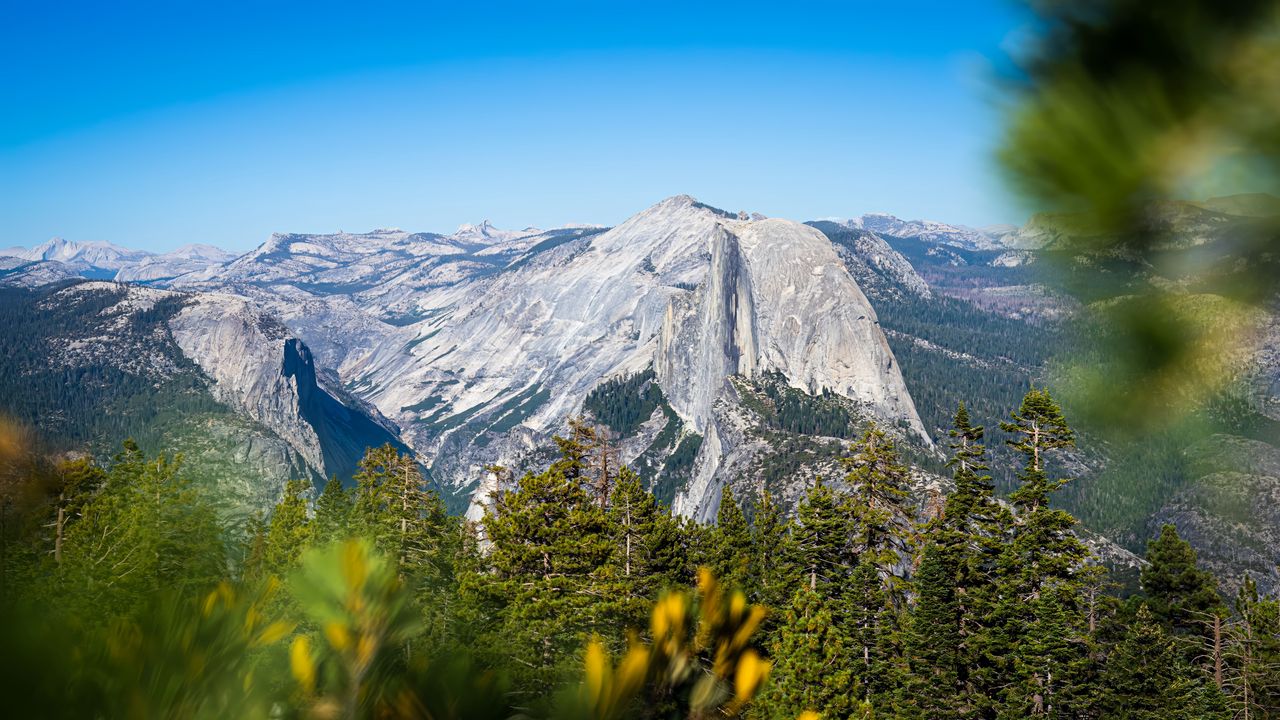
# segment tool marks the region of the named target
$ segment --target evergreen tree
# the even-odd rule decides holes
[[[1260,596],[1256,583],[1247,575],[1236,597],[1234,619],[1225,630],[1224,666],[1218,674],[1219,685],[1229,696],[1229,705],[1234,712],[1234,718],[1280,718],[1280,602],[1274,598]]]
[[[1018,512],[1013,531],[1012,553],[1006,554],[1006,572],[1017,577],[1013,588],[1020,599],[1029,601],[1038,598],[1044,585],[1076,580],[1076,574],[1087,554],[1086,548],[1073,531],[1076,521],[1068,512],[1050,507],[1051,494],[1066,483],[1065,479],[1051,477],[1045,467],[1050,451],[1074,445],[1074,432],[1068,427],[1059,407],[1046,390],[1031,389],[1025,397],[1019,410],[1012,414],[1013,422],[1002,423],[1002,428],[1015,436],[1008,443],[1025,456],[1026,464],[1018,475],[1020,486],[1010,494],[1010,501]]]
[[[621,626],[638,627],[646,621],[649,607],[660,591],[689,581],[687,556],[679,521],[671,516],[642,485],[639,476],[628,468],[622,468],[613,484],[606,519],[611,552],[607,566],[609,575],[616,587],[609,600],[620,605],[616,613]]]
[[[994,662],[993,676],[1006,675],[1006,688],[998,707],[1000,717],[1063,715],[1087,660],[1086,620],[1082,608],[1082,574],[1088,551],[1073,531],[1076,521],[1069,513],[1049,506],[1052,493],[1067,481],[1051,477],[1046,466],[1052,451],[1073,445],[1074,435],[1048,391],[1033,389],[1026,394],[1019,409],[1002,428],[1014,436],[1007,442],[1025,456],[1025,464],[1018,476],[1021,484],[1009,497],[1018,513],[997,564],[996,604],[992,607],[992,628],[983,642]]]
[[[900,461],[895,445],[884,432],[872,425],[854,447],[852,456],[843,458],[842,462],[848,470],[844,480],[849,488],[844,506],[849,518],[849,536],[852,541],[852,551],[860,563],[873,567],[883,581],[890,600],[900,605],[905,587],[894,571],[909,554],[914,544],[914,508],[911,501],[909,469]]]
[[[853,716],[861,704],[855,684],[850,660],[855,650],[850,644],[845,627],[839,622],[840,613],[836,602],[819,592],[803,587],[795,592],[782,615],[770,652],[775,664],[770,685],[762,702],[763,715],[773,718],[791,720],[804,710],[815,711],[823,718],[845,718]]]
[[[1011,422],[1001,422],[1001,428],[1014,436],[1006,442],[1026,457],[1026,464],[1019,476],[1022,485],[1009,496],[1015,506],[1029,512],[1048,505],[1050,495],[1065,483],[1066,479],[1051,479],[1046,469],[1047,454],[1056,449],[1074,446],[1074,433],[1067,424],[1059,406],[1046,390],[1033,388],[1024,396],[1020,408],[1011,414]]]
[[[55,471],[56,495],[51,518],[47,525],[51,532],[50,552],[56,564],[61,564],[63,547],[65,543],[68,527],[79,519],[85,505],[105,483],[107,476],[106,472],[89,458],[85,457],[67,461],[59,464]]]
[[[459,543],[456,523],[450,520],[439,497],[427,488],[416,461],[409,454],[401,455],[395,447],[388,444],[378,448],[370,448],[360,462],[352,515],[352,526],[359,535],[372,541],[376,548],[395,559],[402,575],[414,578],[418,582],[441,582],[451,575],[452,554]]]
[[[955,636],[955,653],[941,653],[937,659],[951,664],[944,668],[931,668],[929,672],[955,678],[957,686],[954,702],[960,717],[970,716],[989,706],[1004,681],[984,655],[991,650],[983,646],[989,640],[990,616],[997,599],[995,579],[998,560],[1004,548],[1005,533],[1012,524],[1012,515],[995,499],[992,479],[983,472],[987,469],[983,427],[973,425],[966,407],[962,403],[956,411],[950,433],[952,456],[948,463],[952,469],[956,488],[947,497],[940,517],[929,523],[926,529],[929,545],[923,560],[928,561],[930,551],[936,556],[934,573],[944,572],[949,590],[919,588],[919,605],[915,611],[930,613],[933,623],[945,623],[931,632]],[[941,602],[948,606],[953,600],[955,612],[949,616],[929,606]],[[934,576],[929,582],[936,585],[939,580]],[[922,560],[921,575],[926,570]]]
[[[1195,671],[1187,664],[1174,639],[1163,630],[1147,605],[1139,606],[1136,618],[1125,635],[1111,651],[1101,678],[1102,687],[1100,706],[1103,717],[1128,718],[1135,720],[1200,720],[1211,716],[1207,714],[1202,690],[1197,683]]]
[[[572,672],[585,641],[593,634],[610,635],[612,617],[603,602],[601,569],[616,552],[604,511],[582,480],[588,448],[574,438],[556,437],[562,456],[543,473],[523,475],[512,492],[499,492],[483,523],[486,536],[491,545],[487,560],[490,571],[477,588],[484,596],[478,599],[496,609],[496,622],[484,639],[485,650],[505,666],[514,668],[517,684],[528,691],[544,694]]]
[[[842,509],[843,500],[820,479],[805,494],[797,510],[791,548],[792,564],[802,584],[812,590],[827,583],[841,583],[853,562],[849,550],[849,528]]]
[[[1223,613],[1225,609],[1217,591],[1217,581],[1210,572],[1197,566],[1196,553],[1188,543],[1180,537],[1172,524],[1164,524],[1158,537],[1148,542],[1146,557],[1148,563],[1141,571],[1141,583],[1152,617],[1178,637],[1205,638],[1212,618]]]
[[[1075,604],[1074,588],[1067,585],[1055,585],[1023,604],[1023,612],[1017,615],[1022,632],[1011,634],[1015,643],[1008,651],[1008,667],[1011,671],[1011,681],[1003,694],[998,717],[1003,718],[1050,717],[1077,717],[1070,702],[1079,696],[1079,684],[1087,659],[1080,615]]]
[[[842,459],[848,471],[844,479],[850,489],[841,500],[841,508],[847,520],[845,532],[840,536],[850,540],[849,553],[854,560],[842,597],[856,653],[853,663],[853,672],[861,700],[872,708],[889,707],[901,669],[895,658],[900,657],[900,621],[908,593],[905,565],[915,543],[913,518],[914,512],[909,493],[909,471],[901,462],[893,443],[884,432],[872,425],[854,447],[852,456]]]
[[[902,670],[899,660],[902,656],[900,617],[878,566],[869,560],[862,560],[853,568],[840,597],[840,615],[849,635],[853,653],[848,662],[854,681],[854,694],[867,708],[887,710],[892,706],[898,685],[902,680]]]
[[[316,501],[313,522],[313,541],[318,545],[328,544],[344,538],[349,534],[353,503],[351,494],[336,477],[331,477]]]
[[[756,578],[751,575],[754,553],[751,529],[729,485],[724,485],[715,524],[707,532],[707,563],[720,581],[729,586],[754,595]]]
[[[752,527],[752,563],[750,573],[758,590],[754,601],[768,608],[780,609],[786,605],[789,595],[793,594],[798,586],[795,569],[791,562],[794,554],[791,545],[791,524],[769,491],[765,490],[757,501]],[[779,612],[766,617],[767,626],[772,626]]]
[[[181,456],[147,458],[133,441],[125,441],[124,450],[115,457],[102,490],[82,506],[82,518],[67,529],[59,577],[77,601],[98,609],[101,618],[136,610],[149,595],[163,590],[181,593],[202,592],[227,575],[226,548],[213,506],[181,472]]]
[[[310,542],[312,533],[308,513],[306,493],[312,485],[306,480],[292,480],[287,483],[284,494],[271,513],[265,539],[263,571],[278,577],[285,577],[295,567],[302,552]]]
[[[959,574],[955,565],[956,556],[937,544],[930,543],[924,548],[921,561],[915,580],[916,601],[906,625],[903,648],[908,671],[900,688],[897,706],[899,716],[906,718],[924,718],[934,720],[973,717],[973,709],[969,704],[962,674],[967,672],[965,638],[961,633],[963,608],[954,580]]]

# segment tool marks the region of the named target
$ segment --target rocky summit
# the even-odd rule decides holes
[[[615,460],[633,467],[658,498],[679,514],[702,521],[714,519],[726,486],[743,498],[765,491],[791,509],[817,476],[838,482],[845,472],[837,460],[870,421],[896,436],[911,463],[922,503],[944,486],[940,448],[959,401],[992,433],[992,471],[1002,488],[1013,487],[1016,462],[997,430],[1029,385],[1051,381],[1049,359],[1072,348],[1067,322],[1083,311],[1081,304],[1038,280],[1037,269],[1067,238],[1066,221],[1037,218],[1025,228],[975,228],[879,215],[801,222],[715,208],[683,195],[665,199],[612,228],[586,225],[504,231],[485,221],[442,234],[381,228],[367,233],[277,234],[240,257],[199,244],[158,255],[110,245],[61,241],[0,252],[0,288],[39,340],[0,365],[14,383],[7,409],[75,447],[111,453],[103,438],[144,437],[162,448],[187,448],[188,462],[209,477],[267,477],[262,488],[223,481],[228,499],[250,512],[270,504],[290,477],[350,479],[364,447],[389,443],[411,450],[453,511],[480,517],[493,489],[546,463],[553,438],[581,416],[605,431]],[[1242,564],[1230,547],[1271,537],[1270,519],[1242,515],[1210,479],[1220,477],[1203,446],[1186,441],[1170,457],[1181,459],[1154,481],[1117,469],[1127,461],[1095,442],[1083,442],[1065,470],[1080,480],[1064,500],[1088,525],[1136,551],[1162,520],[1176,519],[1224,576],[1246,569],[1272,584],[1275,553],[1261,549]],[[1168,221],[1186,229],[1189,249],[1224,246],[1249,217],[1221,207],[1169,207]],[[1239,369],[1262,397],[1261,419],[1275,416],[1275,360],[1266,341]],[[70,414],[57,404],[70,369],[113,391],[84,391]],[[1254,420],[1226,436],[1260,437]],[[1270,446],[1250,439],[1251,457],[1269,458]],[[166,404],[165,412],[141,412],[147,404]],[[1257,488],[1268,487],[1265,469],[1257,471]]]

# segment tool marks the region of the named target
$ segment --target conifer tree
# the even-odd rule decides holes
[[[303,551],[309,543],[312,535],[306,496],[312,484],[303,480],[291,480],[286,485],[284,494],[271,513],[265,539],[263,571],[278,577],[285,577],[295,566]]]
[[[751,574],[754,553],[751,529],[730,485],[724,485],[715,524],[707,531],[707,563],[719,580],[729,586],[754,595],[755,581]]]
[[[56,496],[51,520],[48,524],[52,534],[51,553],[55,563],[60,565],[68,526],[78,520],[84,506],[98,489],[106,482],[106,472],[89,458],[85,457],[63,462],[56,469]]]
[[[1033,389],[1024,396],[1020,408],[1011,414],[1011,421],[1001,423],[1001,428],[1014,436],[1006,443],[1025,456],[1026,464],[1019,478],[1022,485],[1010,495],[1011,502],[1021,509],[1032,511],[1047,505],[1051,494],[1065,483],[1066,479],[1051,479],[1045,466],[1049,453],[1056,449],[1074,446],[1074,431],[1068,426],[1059,406],[1046,389]]]
[[[801,583],[813,591],[828,583],[839,583],[847,574],[852,564],[848,525],[842,507],[842,498],[819,478],[804,496],[797,510],[791,548],[792,564]]]
[[[344,538],[349,534],[352,509],[353,505],[351,494],[336,477],[331,477],[316,501],[313,522],[313,542],[318,545],[328,544]]]
[[[556,437],[562,455],[544,473],[525,473],[513,491],[498,493],[482,524],[491,548],[486,560],[490,570],[478,590],[486,596],[480,599],[496,609],[496,623],[485,640],[485,650],[506,666],[515,668],[517,685],[544,694],[570,673],[585,642],[592,634],[609,635],[611,616],[603,601],[601,570],[615,554],[615,538],[610,534],[604,510],[583,482],[587,448],[575,438]]]
[[[845,504],[853,553],[861,564],[867,564],[874,568],[884,583],[891,601],[900,604],[905,586],[893,571],[910,552],[914,544],[914,508],[911,502],[909,470],[900,460],[895,446],[884,431],[872,425],[854,446],[852,456],[841,459],[847,470],[845,481],[849,489]]]
[[[846,626],[853,652],[847,662],[853,677],[856,697],[867,707],[886,711],[892,706],[896,689],[902,680],[900,616],[877,565],[869,560],[860,560],[849,575],[840,597],[840,613]]]
[[[1260,596],[1256,582],[1247,575],[1237,594],[1234,618],[1225,631],[1224,666],[1222,670],[1219,685],[1229,696],[1229,706],[1238,718],[1280,718],[1280,602],[1273,597]]]
[[[671,516],[642,485],[638,475],[625,466],[619,472],[611,487],[611,496],[606,515],[607,530],[611,546],[611,552],[608,563],[609,575],[616,588],[609,600],[620,605],[616,613],[621,626],[636,628],[646,620],[649,606],[661,590],[688,582],[688,563],[680,522]]]
[[[68,528],[59,579],[75,589],[76,600],[98,608],[103,616],[132,611],[151,594],[162,589],[177,592],[201,592],[226,576],[226,548],[213,506],[181,471],[181,456],[147,458],[134,441],[125,441],[124,450],[115,457],[102,490],[83,506],[82,519]]]
[[[458,543],[456,523],[449,520],[443,504],[435,493],[429,491],[413,456],[400,454],[393,445],[388,444],[378,448],[370,448],[360,462],[352,515],[352,526],[358,534],[372,541],[377,548],[396,561],[402,576],[414,577],[417,581],[440,582],[451,574],[451,555]]]
[[[768,608],[782,608],[798,586],[795,569],[791,562],[794,554],[791,545],[791,523],[768,490],[764,490],[757,501],[752,527],[752,563],[750,573],[759,592],[754,601]],[[767,626],[772,626],[780,612],[765,617]]]
[[[860,696],[855,686],[851,659],[854,655],[845,626],[841,623],[838,603],[820,592],[803,587],[795,591],[783,612],[770,653],[775,663],[771,683],[761,704],[767,717],[790,720],[804,710],[815,711],[823,718],[845,718],[853,716],[860,704]]]
[[[848,521],[842,538],[848,538],[852,568],[843,589],[842,598],[856,653],[853,663],[853,672],[861,700],[873,708],[890,706],[901,668],[894,660],[900,656],[900,622],[908,594],[905,566],[915,543],[914,512],[909,493],[909,471],[901,462],[893,443],[884,432],[872,425],[854,446],[852,456],[842,459],[848,471],[844,479],[849,489],[841,500],[841,508]]]
[[[954,635],[956,652],[939,654],[936,659],[953,663],[947,668],[929,668],[928,672],[950,678],[954,675],[957,685],[955,701],[959,712],[972,713],[989,706],[1003,680],[985,658],[992,609],[996,602],[996,567],[1004,546],[1005,534],[1012,523],[1012,515],[995,499],[992,479],[984,473],[987,469],[983,427],[972,424],[966,407],[962,403],[957,409],[950,433],[952,456],[948,463],[952,469],[956,488],[947,497],[940,517],[926,527],[928,547],[923,558],[928,561],[930,549],[936,556],[935,565],[946,577],[950,590],[919,591],[919,604],[915,612],[932,614],[934,623],[945,623],[932,632]],[[954,614],[949,616],[930,609],[931,604],[953,602],[950,593],[954,593]],[[922,560],[920,572],[924,583],[925,564]],[[919,683],[919,669],[912,669]]]
[[[1071,586],[1055,585],[1043,590],[1040,595],[1024,604],[1024,611],[1020,614],[1021,632],[1009,633],[1015,644],[1006,651],[1011,682],[1006,687],[1002,699],[1000,716],[1008,718],[1035,717],[1075,717],[1071,701],[1079,696],[1079,684],[1087,659],[1080,617]]]
[[[1124,636],[1111,651],[1101,678],[1102,694],[1099,705],[1104,717],[1122,717],[1137,720],[1199,720],[1212,716],[1207,714],[1202,690],[1198,685],[1195,672],[1186,662],[1174,639],[1163,630],[1147,605],[1139,606],[1136,618]]]
[[[1051,452],[1074,444],[1074,436],[1059,407],[1046,390],[1032,389],[1002,428],[1014,436],[1007,442],[1025,456],[1025,465],[1018,475],[1021,484],[1009,497],[1018,513],[997,564],[997,602],[992,609],[992,628],[983,643],[996,661],[994,676],[1006,675],[1006,689],[998,706],[1001,717],[1047,716],[1061,711],[1073,695],[1088,654],[1081,598],[1081,574],[1088,552],[1073,530],[1077,520],[1068,513],[1050,506],[1051,494],[1067,481],[1050,476],[1047,465]]]
[[[903,650],[908,670],[898,693],[897,712],[900,717],[936,720],[971,717],[973,710],[969,705],[962,675],[966,670],[965,637],[961,635],[963,607],[954,580],[959,574],[954,566],[957,557],[938,544],[931,543],[925,546],[914,584],[916,599],[905,628]]]
[[[1218,594],[1216,580],[1210,572],[1198,567],[1196,554],[1188,542],[1181,538],[1172,524],[1164,524],[1161,529],[1159,536],[1148,543],[1146,558],[1148,562],[1141,572],[1141,583],[1152,617],[1177,636],[1201,638],[1206,636],[1207,621],[1226,610]]]
[[[1007,442],[1025,456],[1026,464],[1018,475],[1021,484],[1008,496],[1018,513],[1013,530],[1012,554],[1008,555],[1006,569],[1017,576],[1016,591],[1024,601],[1038,598],[1045,584],[1072,582],[1087,553],[1086,548],[1073,532],[1076,521],[1068,512],[1050,507],[1051,494],[1066,483],[1065,479],[1051,477],[1045,466],[1051,451],[1074,445],[1074,434],[1067,424],[1059,407],[1046,390],[1031,389],[1025,396],[1019,410],[1012,414],[1012,422],[1002,423],[1002,428],[1015,436]]]

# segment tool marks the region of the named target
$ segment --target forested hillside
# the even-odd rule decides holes
[[[1052,457],[1072,449],[1076,435],[1047,391],[1033,389],[1001,425],[1010,449],[1023,459],[1016,489],[1002,502],[987,471],[986,433],[961,405],[946,436],[954,492],[921,505],[910,494],[909,471],[890,435],[872,425],[850,440],[841,452],[843,476],[811,485],[791,516],[767,494],[741,499],[726,491],[715,523],[703,526],[670,516],[632,471],[601,461],[609,446],[600,431],[577,421],[557,440],[557,459],[498,492],[476,525],[448,516],[411,459],[389,446],[369,450],[349,488],[334,479],[316,496],[298,482],[245,535],[221,526],[208,497],[174,458],[147,456],[132,441],[109,463],[47,461],[30,453],[14,426],[4,427],[6,511],[0,567],[2,603],[15,630],[0,638],[7,695],[19,716],[194,717],[299,717],[599,718],[810,717],[995,718],[1204,718],[1265,717],[1280,711],[1280,604],[1249,583],[1228,599],[1171,525],[1150,543],[1138,593],[1125,596],[1075,533],[1076,519],[1051,503],[1067,480],[1049,469]]]

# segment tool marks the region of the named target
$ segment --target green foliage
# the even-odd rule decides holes
[[[1210,620],[1214,615],[1224,613],[1226,609],[1218,593],[1216,580],[1211,573],[1198,567],[1196,553],[1186,541],[1179,537],[1174,525],[1164,524],[1157,538],[1149,541],[1146,555],[1148,562],[1141,574],[1142,588],[1147,598],[1146,604],[1150,617],[1169,631],[1181,636],[1203,636],[1207,631]]]
[[[623,437],[634,434],[659,406],[665,403],[663,395],[655,380],[654,372],[650,369],[638,374],[607,380],[593,389],[583,401],[583,410],[590,413],[599,421]]]
[[[1238,717],[1280,717],[1280,601],[1273,597],[1261,597],[1256,584],[1247,576],[1237,595],[1234,619],[1227,625],[1224,656],[1225,666],[1223,681],[1224,688],[1230,692],[1229,705]]]
[[[135,437],[142,447],[160,447],[168,424],[193,416],[227,412],[207,391],[204,376],[170,339],[163,326],[184,304],[181,298],[160,299],[152,309],[125,315],[125,322],[113,331],[121,343],[144,342],[159,353],[154,362],[173,366],[170,372],[158,374],[147,370],[132,370],[106,359],[49,361],[64,356],[67,338],[92,337],[99,333],[94,324],[99,315],[125,297],[125,289],[82,292],[48,303],[49,296],[66,286],[59,285],[33,290],[0,287],[0,397],[0,411],[18,421],[40,429],[63,449],[93,444],[96,451],[110,452],[103,444],[103,438]]]
[[[293,568],[312,537],[312,529],[308,514],[307,494],[311,488],[310,482],[292,481],[286,485],[284,496],[275,507],[271,515],[265,540],[264,569],[267,573],[281,577],[286,576]]]
[[[1215,582],[1171,530],[1152,542],[1144,580],[1147,602],[1127,612],[1099,594],[1107,583],[1072,531],[1074,518],[1053,506],[1055,455],[1074,437],[1049,394],[1033,390],[1009,423],[1014,447],[1028,460],[1012,509],[995,502],[980,428],[960,406],[950,433],[955,490],[922,526],[907,490],[908,472],[889,436],[872,426],[851,446],[842,483],[811,485],[790,520],[767,491],[753,500],[748,514],[727,487],[715,525],[700,527],[669,516],[634,472],[617,466],[594,428],[574,422],[550,466],[499,489],[480,528],[445,516],[411,459],[388,447],[368,450],[351,492],[334,479],[312,504],[306,483],[292,483],[251,537],[240,583],[231,580],[227,532],[175,462],[145,456],[132,442],[105,471],[86,461],[55,466],[5,461],[0,441],[0,469],[29,467],[27,500],[2,506],[14,521],[3,556],[5,584],[0,610],[22,619],[32,606],[68,635],[12,633],[0,638],[0,676],[8,694],[36,693],[47,717],[231,716],[508,718],[798,717],[1007,718],[1040,717],[1225,717],[1228,711],[1263,717],[1275,712],[1280,604],[1246,584],[1231,613],[1216,602]],[[698,602],[685,590],[695,578],[694,560],[716,568],[702,570]],[[28,665],[53,667],[44,677],[32,677]]]
[[[441,583],[452,575],[451,560],[458,543],[455,524],[447,515],[439,497],[428,489],[417,462],[409,454],[401,454],[390,444],[377,448],[370,448],[360,462],[349,523],[351,534],[371,540],[380,551],[395,559],[399,572],[419,582]],[[336,491],[326,488],[332,494],[326,500],[326,514],[338,515],[344,503]]]
[[[901,463],[895,445],[883,431],[872,425],[853,447],[853,455],[842,460],[848,471],[844,480],[850,491],[847,501],[852,547],[861,564],[870,565],[885,581],[893,603],[901,602],[901,584],[896,582],[892,570],[902,556],[910,553],[914,543],[914,511],[909,490],[910,480],[908,468]]]
[[[1186,662],[1174,638],[1163,631],[1147,606],[1143,604],[1139,608],[1134,622],[1113,649],[1101,678],[1102,696],[1099,709],[1108,717],[1124,717],[1138,720],[1197,719],[1213,717],[1204,705],[1199,679]]]
[[[1106,353],[1106,364],[1072,363],[1085,381],[1083,401],[1110,435],[1138,435],[1178,423],[1234,378],[1233,357],[1252,343],[1249,318],[1255,308],[1270,304],[1276,290],[1277,214],[1273,197],[1280,189],[1280,125],[1274,121],[1275,85],[1269,79],[1280,75],[1275,4],[1269,0],[1222,3],[1205,0],[1169,0],[1156,11],[1140,0],[1092,0],[1080,3],[1036,2],[1036,36],[1019,62],[1000,157],[1013,189],[1033,203],[1054,239],[1065,288],[1094,303],[1109,330],[1090,339]],[[1209,323],[1193,306],[1207,298],[1220,308],[1218,320]]]
[[[812,395],[789,385],[782,373],[771,371],[764,374],[758,382],[767,404],[759,408],[768,426],[788,433],[843,438],[853,438],[858,434],[861,424],[844,399],[826,390],[817,395]]]
[[[797,591],[786,606],[770,651],[775,660],[774,680],[767,689],[764,698],[762,716],[773,718],[794,718],[799,708],[817,711],[823,717],[839,718],[852,716],[860,704],[849,659],[856,651],[840,621],[840,607],[822,592],[805,588]]]
[[[312,526],[313,538],[317,544],[327,544],[343,538],[349,534],[353,504],[351,494],[335,476],[327,482],[316,502]]]
[[[493,652],[500,657],[526,659],[526,667],[509,661],[516,669],[516,684],[545,693],[571,675],[574,660],[587,639],[604,631],[606,618],[596,612],[602,585],[597,570],[609,560],[613,551],[604,510],[583,483],[589,447],[574,438],[556,437],[562,456],[544,472],[524,474],[512,491],[499,493],[483,524],[487,539],[493,544],[485,562],[493,576],[481,586],[484,601],[494,606]]]
[[[797,509],[792,535],[792,561],[806,586],[815,591],[822,585],[841,582],[852,558],[847,520],[842,510],[843,496],[838,494],[829,486],[819,481],[809,489]]]
[[[917,595],[915,609],[910,615],[904,634],[904,656],[907,662],[908,673],[898,692],[898,709],[905,716],[936,719],[967,717],[974,710],[966,703],[964,679],[969,671],[968,663],[972,660],[965,649],[967,614],[960,588],[955,582],[958,572],[951,555],[939,545],[930,544],[925,547],[915,581]]]
[[[215,513],[206,498],[187,481],[181,472],[181,458],[146,458],[135,443],[126,440],[123,451],[116,456],[96,494],[79,510],[80,517],[67,527],[61,562],[56,564],[55,583],[60,592],[72,593],[77,602],[106,610],[106,615],[129,612],[149,596],[160,591],[201,592],[226,576],[226,550]]]
[[[705,561],[716,576],[731,587],[745,591],[750,584],[754,552],[751,530],[740,506],[734,496],[731,487],[724,486],[715,524],[709,530],[706,538]]]

